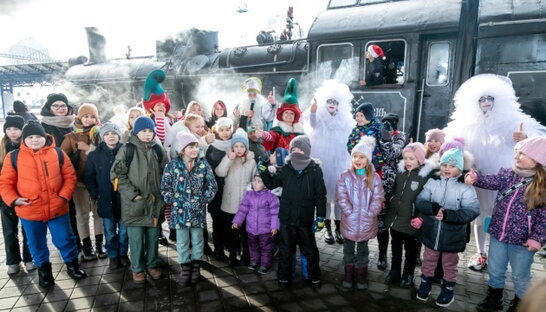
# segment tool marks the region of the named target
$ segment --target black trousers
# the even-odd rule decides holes
[[[76,213],[76,208],[73,199],[69,199],[69,214],[72,231],[76,237],[78,251],[82,250],[81,249],[81,241],[78,230],[77,226]]]
[[[246,230],[246,221],[237,229],[231,229],[232,221],[236,214],[231,214],[221,211],[222,218],[223,220],[223,224],[226,246],[230,254],[230,257],[237,255],[239,250],[242,250],[242,254],[247,257],[249,256],[248,241],[248,236]]]
[[[222,252],[224,251],[225,241],[225,237],[224,233],[222,220],[220,212],[210,212],[211,217],[212,221],[212,227],[213,231],[212,236],[214,247],[216,252]]]
[[[17,216],[13,207],[9,207],[2,203],[0,205],[1,218],[3,233],[6,256],[6,265],[11,265],[18,264],[22,261],[26,263],[32,261],[32,257],[28,247],[26,235],[24,229],[22,229],[23,237],[23,256],[21,259],[21,253],[18,236],[18,229],[19,219]]]
[[[319,253],[311,226],[294,226],[286,225],[281,223],[280,229],[279,264],[277,275],[278,279],[290,281],[292,276],[292,263],[296,250],[296,245],[299,244],[301,253],[307,258],[307,266],[309,277],[312,281],[316,280],[320,280],[321,272],[319,266]]]
[[[404,233],[399,232],[391,228],[390,230],[392,239],[391,241],[392,259],[391,270],[401,272],[402,250],[403,248],[405,251],[405,261],[404,265],[403,274],[408,275],[414,275],[416,264],[417,250],[418,252],[417,242],[417,238]]]

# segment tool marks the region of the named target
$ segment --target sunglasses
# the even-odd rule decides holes
[[[483,96],[479,98],[478,102],[481,103],[488,102],[492,102],[494,101],[494,97],[490,96]]]
[[[328,99],[326,102],[327,104],[332,105],[337,105],[335,106],[339,105],[338,101],[334,99]]]

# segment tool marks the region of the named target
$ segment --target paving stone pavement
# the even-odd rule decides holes
[[[439,292],[439,285],[434,285],[428,304],[412,299],[415,292],[394,287],[388,288],[382,282],[387,272],[378,271],[376,264],[378,252],[376,239],[370,241],[369,291],[346,290],[340,287],[343,271],[342,261],[343,253],[342,245],[326,245],[322,239],[323,233],[317,233],[317,240],[320,252],[320,264],[323,274],[323,285],[321,289],[315,290],[306,285],[299,275],[295,278],[291,289],[278,289],[274,271],[264,276],[258,276],[243,266],[233,268],[210,257],[206,257],[206,263],[202,272],[203,280],[197,284],[189,287],[181,287],[179,283],[180,266],[177,262],[176,248],[174,243],[167,247],[160,246],[161,270],[166,274],[166,278],[156,281],[149,279],[145,285],[134,285],[129,268],[112,271],[108,267],[108,260],[89,261],[82,264],[88,275],[86,279],[76,282],[67,275],[62,259],[49,240],[56,285],[47,290],[38,286],[37,271],[28,273],[24,270],[10,278],[6,274],[4,242],[0,240],[0,310],[5,311],[205,311],[332,311],[340,312],[359,311],[439,311],[433,300]],[[465,252],[460,254],[458,280],[455,289],[455,302],[446,310],[459,311],[475,311],[475,306],[486,294],[487,273],[474,272],[466,268],[467,259],[475,252],[475,247],[471,242]],[[536,256],[532,269],[535,281],[546,276],[546,259]],[[513,296],[513,283],[507,280],[505,295],[506,305]],[[420,275],[419,267],[415,276]]]

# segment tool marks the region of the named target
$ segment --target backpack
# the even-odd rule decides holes
[[[134,157],[135,150],[136,146],[132,143],[126,143],[126,156],[125,163],[127,168],[129,169],[131,163]],[[163,156],[162,147],[157,144],[156,144],[152,146],[152,148],[156,154],[159,163],[161,163],[163,159]]]
[[[10,158],[12,166],[17,173],[17,159],[19,151],[19,149],[16,149],[11,152],[10,153]],[[59,164],[61,168],[61,172],[62,171],[62,167],[64,164],[64,155],[62,149],[59,147],[54,147],[54,148],[57,153],[58,158],[59,160]]]

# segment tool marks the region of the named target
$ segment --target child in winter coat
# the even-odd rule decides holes
[[[206,159],[214,172],[226,154],[227,151],[231,149],[231,144],[230,140],[233,133],[233,122],[231,118],[225,117],[220,117],[212,128],[216,136],[215,140],[209,146],[206,152]],[[224,178],[215,174],[215,179],[218,186],[218,190],[212,200],[207,207],[212,219],[214,251],[213,254],[219,260],[228,260],[224,252],[225,236],[225,232],[222,221],[221,207],[223,194],[224,182]]]
[[[413,286],[413,280],[416,263],[418,247],[417,246],[417,238],[419,231],[411,226],[411,220],[417,216],[418,212],[415,208],[414,203],[417,196],[422,190],[432,171],[437,167],[435,163],[431,161],[425,160],[425,148],[422,143],[409,143],[402,151],[403,159],[398,165],[398,174],[394,183],[392,196],[387,204],[387,212],[385,218],[386,226],[390,228],[392,257],[391,269],[385,280],[385,284],[390,285],[400,281],[400,287],[405,288],[409,288]],[[403,249],[406,251],[404,267],[402,272],[402,259]]]
[[[227,117],[227,110],[225,105],[223,101],[219,100],[217,100],[214,104],[212,108],[211,116],[206,122],[207,127],[210,129],[215,125],[218,119],[223,117]]]
[[[84,181],[85,177],[85,166],[89,153],[95,149],[99,142],[99,125],[100,123],[98,109],[94,104],[83,104],[79,107],[74,126],[74,131],[66,135],[62,143],[61,147],[69,156],[73,164],[77,174],[78,182],[73,198],[76,210],[76,217],[79,235],[82,242],[82,252],[84,260],[96,260],[97,256],[102,259],[107,257],[106,251],[103,244],[104,243],[102,219],[98,216],[96,204],[91,201],[88,190],[86,189]],[[90,234],[89,220],[92,212],[95,236],[95,244],[96,254],[93,249]]]
[[[248,242],[250,254],[250,268],[255,269],[258,274],[262,275],[268,273],[272,266],[273,251],[275,243],[274,236],[278,232],[279,226],[278,211],[279,213],[279,199],[270,190],[266,189],[262,180],[257,174],[252,181],[252,190],[247,191],[244,196],[237,213],[233,220],[232,229],[238,229],[245,221],[248,238]]]
[[[477,307],[477,311],[494,311],[501,310],[503,306],[503,290],[506,276],[507,262],[512,268],[512,279],[514,284],[515,296],[511,302],[508,311],[517,311],[518,303],[524,296],[531,279],[531,267],[534,255],[546,242],[546,185],[545,181],[546,173],[546,136],[538,136],[521,141],[515,145],[515,160],[512,169],[503,168],[497,174],[489,175],[478,174],[472,170],[466,177],[466,182],[480,188],[499,191],[488,231],[491,237],[489,249],[488,268],[489,277],[487,297]]]
[[[426,153],[425,158],[428,159],[432,157],[434,161],[438,162],[440,158],[438,154],[442,145],[445,141],[445,134],[442,130],[435,128],[437,129],[432,129],[428,130],[425,134],[425,143]]]
[[[76,239],[70,226],[68,201],[71,197],[76,187],[76,175],[69,158],[61,149],[56,148],[52,136],[46,134],[45,130],[38,122],[30,121],[23,127],[22,136],[22,143],[19,150],[13,151],[4,158],[0,181],[0,194],[3,201],[14,207],[17,215],[20,219],[27,236],[28,244],[34,263],[38,267],[39,285],[43,287],[51,287],[54,282],[47,244],[47,229],[49,228],[53,243],[58,249],[67,267],[67,274],[75,280],[86,278],[86,273],[79,268]]]
[[[206,206],[212,199],[217,190],[217,185],[211,168],[204,158],[199,158],[199,144],[196,137],[188,133],[182,132],[177,134],[178,147],[180,148],[178,157],[170,161],[165,168],[161,181],[161,193],[166,204],[172,205],[170,221],[170,227],[176,229],[177,238],[176,242],[179,262],[182,269],[181,276],[183,285],[199,282],[200,276],[200,267],[204,249],[203,230],[206,226]],[[192,246],[190,259],[190,240]]]
[[[121,131],[114,123],[108,122],[101,126],[100,135],[102,141],[99,145],[97,149],[90,153],[85,166],[85,184],[92,200],[97,203],[97,210],[99,215],[102,219],[106,241],[105,245],[109,260],[109,267],[113,270],[131,265],[127,255],[128,249],[128,244],[127,227],[121,223],[121,201],[117,186],[113,185],[110,179],[110,173],[112,165],[118,152],[122,145],[119,141],[121,136]]]
[[[127,116],[126,130],[124,132],[121,138],[120,142],[124,144],[127,143],[133,129],[134,123],[137,118],[145,115],[145,111],[141,108],[136,106],[128,109]]]
[[[205,124],[204,119],[200,115],[192,114],[187,114],[184,120],[184,124],[187,128],[191,134],[193,134],[198,139],[199,145],[199,153],[200,153],[199,157],[205,157],[206,152],[210,144],[214,141],[215,135],[212,133],[208,133],[205,128]]]
[[[369,260],[368,240],[376,236],[378,228],[378,215],[382,209],[384,198],[382,183],[371,162],[373,151],[375,147],[375,139],[371,137],[364,137],[352,150],[351,154],[352,162],[352,167],[341,174],[336,186],[336,203],[340,206],[341,214],[341,232],[345,239],[343,251],[344,255],[343,259],[345,275],[342,286],[348,288],[353,288],[353,277],[356,270],[357,276],[357,288],[361,290],[367,289],[368,285],[367,278],[367,271]]]
[[[318,248],[316,244],[314,232],[323,228],[326,209],[326,189],[321,168],[310,157],[311,145],[308,137],[303,135],[295,138],[291,141],[289,150],[291,152],[286,164],[274,175],[270,174],[265,166],[259,166],[260,176],[268,189],[274,189],[282,186],[279,215],[280,223],[280,237],[278,279],[279,286],[288,288],[291,284],[293,256],[296,250],[296,244],[300,244],[300,249],[306,258],[309,277],[312,287],[321,288]]]
[[[121,221],[127,228],[129,243],[131,266],[133,273],[133,281],[138,284],[145,283],[146,279],[146,272],[155,280],[162,278],[163,274],[157,269],[158,259],[158,248],[159,226],[164,206],[160,191],[160,182],[163,168],[167,162],[167,156],[163,149],[155,147],[155,126],[151,118],[142,115],[135,121],[132,134],[129,138],[128,143],[121,147],[112,166],[110,177],[114,186],[118,185],[122,204]],[[133,145],[132,156],[127,153],[129,145]]]
[[[23,228],[22,232],[23,236],[23,258],[21,255],[18,236],[19,228],[18,224],[19,220],[13,207],[0,200],[0,211],[2,223],[3,234],[6,256],[7,274],[10,276],[16,274],[20,271],[20,262],[23,261],[28,273],[36,268],[32,262],[32,256],[28,246],[26,234]],[[0,143],[0,169],[3,165],[3,161],[7,153],[19,148],[21,141],[22,130],[25,122],[22,116],[12,115],[7,115],[3,126],[4,134]]]
[[[170,100],[167,94],[162,87],[161,84],[164,80],[166,76],[165,71],[158,69],[149,73],[144,84],[144,92],[142,104],[148,115],[153,120],[156,127],[155,133],[162,145],[169,135],[171,124],[175,119],[175,117],[169,113],[171,106]]]
[[[466,244],[466,228],[469,222],[476,218],[479,214],[479,204],[474,188],[461,182],[463,166],[463,152],[456,147],[445,152],[440,160],[440,179],[429,179],[416,199],[415,206],[423,216],[414,219],[410,222],[414,228],[421,228],[420,240],[424,246],[424,251],[422,267],[422,277],[417,299],[426,301],[430,293],[432,281],[439,257],[441,256],[444,274],[440,293],[436,301],[437,306],[448,307],[454,300],[454,288],[457,276],[458,253],[464,251]]]
[[[231,139],[231,147],[215,170],[217,176],[224,178],[225,182],[222,199],[221,210],[224,222],[224,230],[226,234],[227,244],[229,252],[229,260],[232,265],[238,264],[237,253],[242,243],[243,254],[240,259],[245,265],[249,265],[249,257],[246,231],[244,227],[239,230],[232,230],[231,228],[233,219],[238,210],[245,191],[246,187],[252,180],[256,165],[253,153],[248,150],[249,143],[247,134],[244,130],[238,129],[233,135]]]

